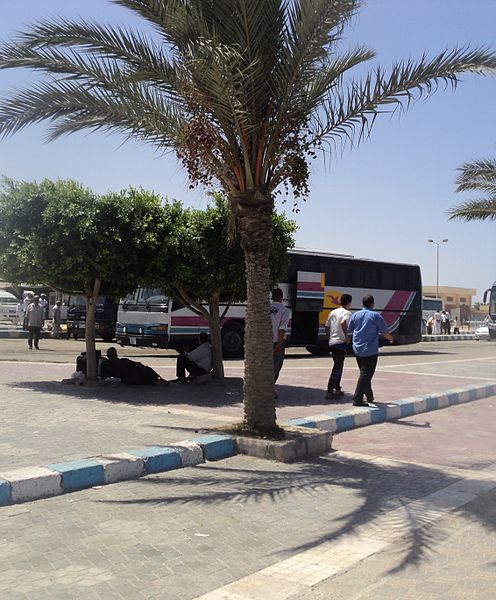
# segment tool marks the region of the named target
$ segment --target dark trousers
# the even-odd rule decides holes
[[[283,365],[285,354],[285,342],[282,343],[281,351],[273,354],[274,374],[274,382],[276,382],[279,376],[279,374]],[[274,347],[276,345],[274,342]]]
[[[34,345],[37,350],[40,337],[41,327],[28,326],[29,333],[28,342],[29,349],[33,347],[33,339],[34,341]]]
[[[330,347],[333,360],[333,366],[327,386],[327,390],[330,394],[333,390],[340,391],[341,387],[341,381],[346,353],[346,344],[336,344]]]
[[[201,375],[206,374],[206,371],[200,367],[195,363],[188,358],[185,354],[179,354],[176,365],[176,377],[181,380],[186,380],[186,370],[193,376],[197,376]]]
[[[367,400],[372,401],[374,396],[371,385],[372,379],[376,369],[378,359],[378,355],[364,357],[356,356],[356,359],[360,372],[353,399],[354,402],[362,402],[364,394],[366,396]]]

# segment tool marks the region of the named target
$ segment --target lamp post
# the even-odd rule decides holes
[[[436,245],[436,298],[440,297],[439,296],[438,290],[439,286],[439,246],[443,243],[449,242],[448,241],[448,239],[444,239],[438,242],[437,242],[432,239],[428,239],[427,241]]]

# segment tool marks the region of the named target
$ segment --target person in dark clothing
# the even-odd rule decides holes
[[[167,385],[168,381],[162,379],[160,375],[150,367],[139,362],[124,358],[119,358],[115,348],[111,347],[107,351],[107,360],[102,362],[100,369],[100,375],[103,377],[112,377],[119,378],[122,383],[130,385],[156,385],[158,384]]]
[[[383,336],[391,342],[395,340],[388,331],[388,327],[382,316],[374,310],[374,297],[366,294],[362,299],[363,309],[352,314],[348,321],[347,333],[352,339],[353,350],[360,372],[353,399],[353,406],[368,406],[368,402],[374,402],[374,396],[371,384],[377,364],[379,351],[379,336]],[[367,400],[363,400],[364,394]]]

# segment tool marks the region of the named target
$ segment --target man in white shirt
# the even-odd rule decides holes
[[[327,386],[326,399],[334,399],[339,398],[344,395],[341,388],[341,381],[345,358],[346,358],[347,336],[347,326],[348,320],[351,314],[350,309],[352,300],[352,296],[348,294],[342,294],[340,301],[340,307],[330,312],[325,325],[333,360],[333,366]]]
[[[193,377],[204,375],[209,373],[212,368],[212,349],[209,341],[209,337],[206,333],[202,332],[199,336],[200,345],[191,352],[183,352],[179,354],[176,365],[176,383],[187,383],[186,370]]]
[[[45,311],[39,304],[39,297],[34,295],[33,302],[27,307],[26,316],[26,320],[29,333],[28,344],[29,349],[33,349],[33,340],[35,349],[39,349],[39,345],[40,333],[44,323],[44,317]]]
[[[272,293],[272,303],[270,309],[270,313],[272,325],[273,348],[274,374],[274,382],[276,382],[284,361],[285,349],[285,342],[286,332],[290,316],[290,312],[288,308],[282,304],[283,296],[283,291],[279,288],[275,288]]]
[[[442,319],[441,314],[439,309],[434,313],[433,318],[433,335],[437,335],[441,334],[441,325]]]
[[[52,336],[55,338],[59,338],[60,336],[61,314],[62,316],[61,301],[57,300],[52,310]]]

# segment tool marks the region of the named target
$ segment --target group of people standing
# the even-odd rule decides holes
[[[442,312],[438,309],[427,321],[427,334],[439,335],[440,334],[445,334],[449,335],[451,332],[451,318],[449,312],[444,310]],[[458,325],[457,318],[455,318],[454,328],[459,330]]]
[[[341,385],[342,374],[347,351],[347,346],[351,340],[354,354],[359,368],[359,376],[353,397],[353,406],[366,406],[374,401],[374,394],[372,388],[372,381],[377,365],[379,350],[379,341],[380,335],[391,342],[395,340],[388,331],[388,327],[382,316],[374,310],[374,297],[370,295],[365,295],[362,300],[363,308],[353,314],[350,310],[353,296],[344,293],[340,300],[340,306],[329,313],[326,325],[326,331],[333,360],[333,367],[328,381],[326,399],[338,399],[344,395]],[[277,381],[284,359],[285,336],[290,316],[290,310],[282,304],[283,296],[282,289],[276,288],[272,294],[271,314],[273,343],[274,376]]]

